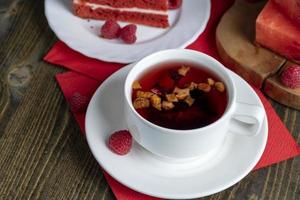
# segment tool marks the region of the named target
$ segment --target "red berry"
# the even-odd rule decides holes
[[[70,99],[70,102],[71,110],[76,113],[80,112],[84,112],[85,111],[87,106],[89,102],[89,99],[85,96],[84,96],[77,92],[75,92]]]
[[[294,65],[291,66],[287,68],[281,73],[281,77],[280,78],[282,83],[286,86],[290,88],[296,88],[300,87],[300,66]]]
[[[168,8],[171,9],[179,9],[177,8],[181,7],[182,4],[182,0],[169,0],[168,3]]]
[[[120,37],[124,42],[128,44],[132,44],[135,43],[137,38],[136,39],[136,34],[137,26],[133,24],[128,24],[130,25],[127,25],[121,29]]]
[[[165,92],[169,92],[174,89],[175,85],[175,81],[171,78],[169,74],[165,74],[167,75],[162,76],[159,80],[158,84],[160,88],[161,89]]]
[[[119,37],[120,31],[121,30],[120,26],[116,21],[112,20],[107,20],[101,28],[101,37],[108,39],[112,39],[117,38]]]
[[[125,130],[121,130],[112,134],[109,138],[108,142],[108,146],[110,149],[110,150],[119,155],[123,155],[127,154],[130,150],[132,146],[132,137],[129,131]]]

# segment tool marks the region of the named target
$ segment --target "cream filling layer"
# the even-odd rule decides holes
[[[135,7],[131,8],[117,8],[106,5],[102,5],[88,2],[85,2],[84,5],[89,7],[94,10],[99,8],[104,9],[108,9],[113,11],[128,12],[134,12],[150,14],[165,15],[167,15],[167,11],[156,10],[150,9],[144,9]],[[81,1],[82,0],[74,0],[74,3],[77,4],[82,4]]]

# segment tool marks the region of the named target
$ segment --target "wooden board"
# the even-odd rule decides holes
[[[264,88],[265,93],[275,100],[285,105],[298,109],[300,109],[300,95],[298,90],[285,87],[281,84],[278,78],[281,69],[287,61],[286,59],[278,55],[267,49],[261,47],[255,44],[255,21],[259,13],[262,9],[266,2],[254,3],[250,4],[242,0],[237,0],[234,4],[223,16],[218,25],[216,32],[216,42],[218,51],[226,66],[236,72],[251,84],[259,88]]]

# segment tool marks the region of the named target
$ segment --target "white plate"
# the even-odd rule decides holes
[[[180,9],[169,11],[170,28],[166,29],[149,27],[148,26],[138,25],[137,36],[137,43],[130,45],[128,45],[119,40],[108,40],[99,37],[99,30],[103,23],[101,20],[88,20],[80,18],[72,14],[72,0],[45,0],[45,14],[48,21],[49,25],[59,39],[66,43],[71,48],[89,57],[111,62],[130,63],[138,60],[150,54],[163,49],[184,48],[196,40],[199,35],[204,31],[210,15],[210,0],[191,0],[183,1],[183,5]],[[119,23],[123,26],[127,23]]]
[[[197,160],[186,162],[179,162],[167,161],[145,150],[135,142],[129,154],[125,156],[119,156],[113,153],[107,148],[106,143],[107,139],[112,132],[122,129],[126,127],[123,114],[123,89],[126,76],[132,65],[128,65],[115,73],[106,80],[96,91],[88,107],[86,118],[86,137],[91,150],[98,163],[113,177],[126,186],[142,193],[161,198],[181,199],[203,197],[218,192],[227,188],[238,182],[250,172],[259,160],[264,150],[266,144],[268,132],[267,118],[265,118],[261,132],[254,137],[244,136],[229,133],[224,144],[220,149],[216,156],[207,160]],[[231,72],[237,87],[238,100],[261,106],[263,106],[259,98],[249,85],[237,75]]]

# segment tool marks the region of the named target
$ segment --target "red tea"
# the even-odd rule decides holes
[[[227,93],[226,88],[222,81],[215,75],[208,71],[195,67],[195,64],[187,63],[169,63],[167,64],[163,64],[144,74],[137,80],[134,82],[133,87],[132,98],[133,104],[138,113],[147,120],[159,126],[167,128],[183,130],[199,128],[209,125],[219,119],[224,113],[227,106]]]

